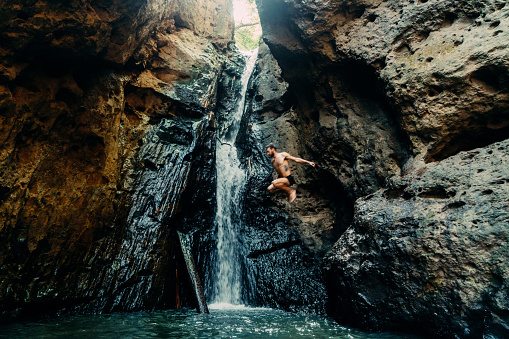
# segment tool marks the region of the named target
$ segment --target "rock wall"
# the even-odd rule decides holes
[[[240,237],[248,250],[246,270],[258,277],[245,296],[253,304],[323,313],[328,299],[330,314],[340,321],[367,328],[418,330],[434,336],[508,336],[506,256],[507,144],[509,136],[508,93],[508,6],[502,0],[359,0],[323,1],[257,0],[265,38],[248,95],[248,107],[237,142],[249,177],[245,221],[248,226]],[[176,228],[192,234],[198,266],[208,279],[213,245],[214,173],[215,125],[211,111],[221,120],[234,108],[228,103],[238,92],[239,61],[230,49],[233,26],[230,0],[149,0],[137,1],[75,0],[65,4],[53,1],[28,1],[0,6],[0,319],[52,312],[138,310],[192,305],[176,239]],[[263,147],[271,142],[294,155],[316,162],[317,168],[292,164],[299,196],[292,206],[280,195],[270,196],[266,190],[273,174]],[[166,182],[158,180],[175,169],[179,171]],[[165,196],[161,184],[174,194]]]
[[[460,200],[461,192],[470,192],[477,184],[471,179],[459,180],[455,175],[473,176],[475,170],[463,172],[465,152],[481,147],[478,166],[493,162],[493,170],[484,174],[485,184],[506,180],[497,178],[505,165],[498,160],[493,143],[509,139],[508,90],[508,8],[505,1],[392,1],[372,0],[322,1],[258,0],[257,4],[264,33],[263,38],[281,69],[272,76],[261,76],[252,91],[252,115],[244,127],[254,147],[245,156],[261,164],[257,172],[270,173],[262,145],[274,141],[283,150],[317,163],[316,172],[299,164],[291,168],[297,177],[299,194],[294,208],[285,205],[282,197],[258,202],[290,218],[288,223],[311,248],[329,250],[330,244],[345,232],[324,259],[324,265],[330,301],[330,314],[341,322],[374,329],[403,329],[435,336],[507,336],[507,307],[501,300],[507,297],[508,277],[485,268],[489,266],[501,273],[500,259],[506,249],[501,243],[485,246],[485,238],[497,238],[507,221],[502,206],[496,210],[497,217],[481,213],[476,223],[487,226],[482,232],[471,225],[469,219],[452,213],[475,214],[487,206],[479,199]],[[397,188],[409,176],[418,177],[434,166],[443,168],[444,177],[424,176],[430,189],[429,194]],[[458,262],[460,255],[474,256],[477,250],[486,264]],[[256,174],[252,185],[261,193],[270,179]],[[503,206],[505,193],[494,195],[486,193],[486,197]],[[444,209],[443,214],[421,209],[432,207],[432,211]],[[475,288],[470,285],[470,275],[478,284]],[[442,246],[430,246],[430,237]]]
[[[257,305],[280,308],[292,311],[301,311],[324,314],[327,296],[321,269],[321,258],[339,236],[338,232],[345,217],[341,215],[342,209],[335,206],[334,200],[338,195],[333,186],[316,192],[310,188],[313,183],[308,177],[312,171],[311,167],[292,168],[299,184],[299,195],[295,204],[291,206],[282,193],[271,197],[266,189],[272,179],[274,171],[266,154],[265,147],[269,142],[285,142],[288,151],[295,155],[300,155],[298,141],[299,128],[306,125],[300,122],[296,112],[288,106],[290,102],[286,97],[289,84],[281,77],[281,69],[265,44],[260,45],[257,64],[253,73],[246,100],[246,108],[237,140],[242,162],[248,175],[244,212],[245,222],[248,226],[240,236],[247,249],[247,269],[255,276],[253,290],[250,302]]]
[[[178,162],[184,164],[180,185],[184,188],[200,187],[200,170],[188,166],[200,166],[203,172],[212,171],[209,159],[213,157],[210,112],[214,109],[218,80],[229,51],[227,46],[233,35],[232,7],[230,1],[191,0],[187,1],[159,0],[129,1],[80,0],[67,2],[44,1],[4,2],[0,5],[0,193],[0,313],[2,319],[56,311],[86,310],[93,311],[136,310],[178,306],[175,272],[181,269],[173,217],[181,211],[179,201],[169,201],[147,196],[136,198],[136,187],[150,171],[163,170],[172,163],[157,153],[163,148],[155,145],[193,145],[186,157]],[[131,221],[144,215],[159,221],[156,228],[135,229]],[[156,243],[150,250],[125,249],[125,245],[136,241],[141,243],[150,234]],[[143,200],[141,215],[129,216],[130,207]],[[181,271],[182,303],[192,304],[192,300],[186,300],[185,275]],[[163,213],[147,200],[165,202],[157,208],[169,209],[172,213]],[[196,132],[196,121],[200,121],[202,133]],[[199,189],[193,196],[206,196]]]
[[[429,164],[391,183],[390,187],[357,200],[354,223],[327,254],[325,269],[335,297],[331,303],[335,313],[341,315],[341,319],[371,329],[395,326],[432,335],[448,337],[482,337],[488,335],[499,338],[506,337],[508,328],[506,315],[508,307],[509,279],[507,257],[509,250],[509,210],[507,204],[509,197],[508,183],[509,139],[486,147],[460,153],[442,161]]]

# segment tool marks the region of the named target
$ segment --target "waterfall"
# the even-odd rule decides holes
[[[244,110],[245,96],[250,76],[254,68],[257,54],[257,49],[244,54],[247,60],[245,68],[241,78],[241,92],[236,109],[228,121],[229,126],[224,134],[217,142],[216,154],[217,186],[216,194],[217,204],[216,224],[217,228],[217,252],[212,303],[219,304],[227,304],[240,305],[242,301],[242,284],[243,250],[238,241],[238,232],[240,228],[241,218],[242,194],[246,179],[246,175],[239,162],[235,142]]]

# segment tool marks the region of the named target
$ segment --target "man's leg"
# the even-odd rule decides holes
[[[291,189],[291,193],[289,195],[288,199],[290,203],[290,204],[294,202],[296,198],[297,194],[296,195],[296,191],[295,189]]]
[[[280,189],[277,188],[272,184],[267,187],[267,188],[270,193],[274,193]]]
[[[273,183],[269,187],[269,192],[272,185],[276,190],[280,189],[284,191],[286,194],[291,204],[296,198],[296,191],[290,188],[290,183],[288,179],[286,178],[279,178],[271,182]]]

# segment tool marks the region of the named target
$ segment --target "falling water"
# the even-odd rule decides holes
[[[244,108],[245,96],[249,78],[253,70],[257,54],[257,49],[244,55],[247,59],[246,66],[241,78],[241,96],[238,101],[237,107],[229,122],[229,127],[226,132],[217,143],[216,157],[217,179],[217,212],[216,216],[217,232],[217,256],[214,281],[213,302],[217,304],[229,304],[238,305],[242,303],[241,297],[242,275],[242,249],[237,237],[241,219],[241,196],[246,178],[246,174],[242,169],[238,160],[235,142]]]

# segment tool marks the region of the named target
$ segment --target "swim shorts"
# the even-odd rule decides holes
[[[295,179],[294,179],[293,175],[290,175],[286,177],[289,181],[290,182],[290,186],[296,183]]]

